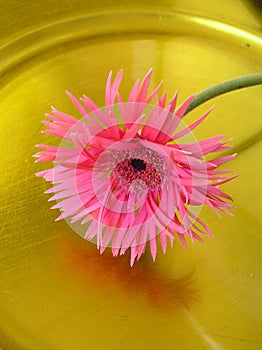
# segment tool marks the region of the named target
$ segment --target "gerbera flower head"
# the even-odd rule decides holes
[[[221,190],[219,186],[235,177],[225,177],[226,171],[216,170],[220,165],[232,159],[235,155],[226,156],[206,161],[205,155],[230,148],[222,141],[223,135],[197,142],[191,132],[208,116],[210,110],[190,126],[186,126],[182,119],[195,96],[191,96],[176,110],[177,92],[170,101],[166,103],[166,93],[158,97],[160,83],[150,95],[148,91],[152,70],[146,75],[141,84],[139,80],[133,86],[126,103],[118,92],[124,71],[120,70],[112,82],[112,72],[108,75],[105,97],[105,107],[100,108],[86,95],[78,100],[70,92],[66,92],[80,114],[82,118],[76,118],[52,107],[52,113],[46,115],[50,121],[43,120],[43,124],[48,128],[44,132],[62,139],[60,146],[36,145],[43,150],[36,154],[37,162],[54,161],[54,167],[40,172],[36,174],[53,184],[46,192],[54,195],[49,199],[58,202],[51,208],[58,208],[61,212],[57,220],[65,219],[76,232],[88,240],[95,241],[101,253],[110,245],[113,255],[124,254],[130,247],[131,251],[131,265],[142,256],[148,243],[152,257],[155,261],[158,240],[165,254],[168,240],[172,245],[176,236],[187,249],[187,240],[202,241],[202,236],[212,236],[208,227],[199,217],[202,206],[207,205],[217,212],[221,211],[230,213],[232,198]]]

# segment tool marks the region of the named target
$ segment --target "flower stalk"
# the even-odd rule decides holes
[[[195,95],[195,97],[187,109],[185,114],[186,114],[207,101],[226,93],[244,88],[258,85],[262,83],[262,73],[253,74],[244,76],[232,79],[219,83],[208,88]]]

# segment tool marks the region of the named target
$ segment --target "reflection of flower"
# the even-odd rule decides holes
[[[186,248],[186,235],[193,241],[197,240],[202,241],[200,234],[212,236],[204,222],[197,217],[203,203],[214,209],[227,212],[231,207],[229,196],[221,191],[220,185],[232,179],[223,176],[228,171],[217,171],[218,166],[234,157],[233,155],[206,161],[202,158],[207,154],[227,149],[220,136],[195,143],[191,131],[205,119],[209,111],[197,121],[188,127],[182,125],[181,120],[194,96],[189,97],[175,112],[177,94],[166,105],[166,93],[158,98],[157,94],[161,84],[148,96],[148,88],[152,71],[148,73],[141,84],[136,81],[125,104],[118,91],[122,76],[121,70],[112,83],[112,73],[110,73],[106,85],[106,106],[101,110],[86,95],[78,101],[72,94],[67,94],[83,117],[79,120],[52,108],[52,114],[46,115],[52,122],[42,121],[49,128],[45,132],[63,139],[60,147],[41,145],[36,145],[44,151],[35,154],[39,161],[55,161],[54,167],[36,174],[55,184],[47,193],[55,193],[50,200],[56,200],[57,204],[52,208],[58,208],[62,211],[58,219],[70,219],[71,224],[78,221],[85,225],[83,237],[90,240],[95,239],[102,253],[107,246],[111,246],[113,255],[123,254],[131,247],[131,266],[145,251],[148,240],[152,256],[155,260],[157,248],[158,237],[165,253],[167,237],[172,244],[176,235]],[[155,96],[158,101],[153,105],[149,104]]]

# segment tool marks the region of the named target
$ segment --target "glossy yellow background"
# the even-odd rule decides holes
[[[261,71],[261,18],[258,11],[248,2],[236,0],[226,1],[132,1],[99,1],[94,2],[74,1],[0,1],[0,46],[1,176],[0,297],[0,349],[110,350],[115,349],[212,349],[216,350],[233,349],[243,350],[262,349],[261,321],[262,315],[261,290],[261,150],[261,98],[262,88],[258,86],[224,95],[214,100],[216,107],[207,121],[195,131],[195,135],[198,139],[223,134],[232,138],[238,157],[224,168],[232,169],[241,176],[223,187],[233,196],[236,207],[233,218],[225,215],[219,218],[207,208],[200,214],[214,233],[214,239],[206,239],[204,244],[190,245],[188,254],[176,240],[173,250],[169,248],[165,257],[160,251],[154,264],[147,253],[133,268],[129,268],[129,255],[113,259],[109,251],[100,256],[95,246],[78,237],[64,222],[53,222],[59,213],[51,210],[47,195],[42,194],[49,186],[33,174],[45,166],[34,164],[32,157],[35,143],[57,143],[58,141],[40,133],[43,128],[40,122],[50,105],[77,115],[64,92],[66,88],[77,96],[87,94],[103,106],[105,81],[109,71],[124,68],[125,72],[121,93],[125,96],[136,79],[143,76],[151,66],[155,68],[151,88],[163,79],[169,98],[177,88],[180,92],[180,103],[188,96],[223,80]],[[190,122],[210,107],[214,102],[208,102],[188,115],[186,121]]]

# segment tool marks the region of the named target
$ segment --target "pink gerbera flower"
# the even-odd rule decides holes
[[[125,103],[118,92],[124,71],[120,70],[112,83],[112,72],[110,72],[106,85],[105,108],[99,108],[91,99],[84,95],[79,101],[69,91],[67,94],[81,115],[82,119],[77,119],[52,107],[52,114],[45,115],[52,121],[42,121],[49,128],[44,132],[63,139],[59,146],[36,145],[43,150],[36,154],[37,162],[54,161],[54,166],[50,169],[36,173],[54,185],[46,193],[54,193],[50,199],[58,202],[51,208],[60,208],[61,214],[56,220],[64,219],[85,239],[94,240],[102,253],[110,245],[113,255],[123,254],[131,247],[131,265],[140,258],[149,242],[151,254],[155,261],[157,250],[158,239],[165,254],[168,239],[172,245],[176,236],[187,247],[186,239],[202,241],[202,235],[212,236],[209,229],[198,216],[203,205],[207,205],[215,211],[229,212],[231,208],[231,197],[220,190],[220,186],[235,177],[224,177],[228,171],[216,170],[220,165],[232,159],[235,155],[226,156],[206,161],[203,157],[209,153],[221,151],[230,148],[222,141],[223,135],[196,142],[191,131],[205,119],[211,110],[190,126],[183,125],[182,119],[194,96],[190,96],[176,111],[177,92],[167,104],[165,92],[161,97],[157,96],[161,84],[148,96],[148,90],[152,69],[148,73],[140,85],[139,79],[134,85]],[[152,98],[156,98],[156,104],[151,104]]]

